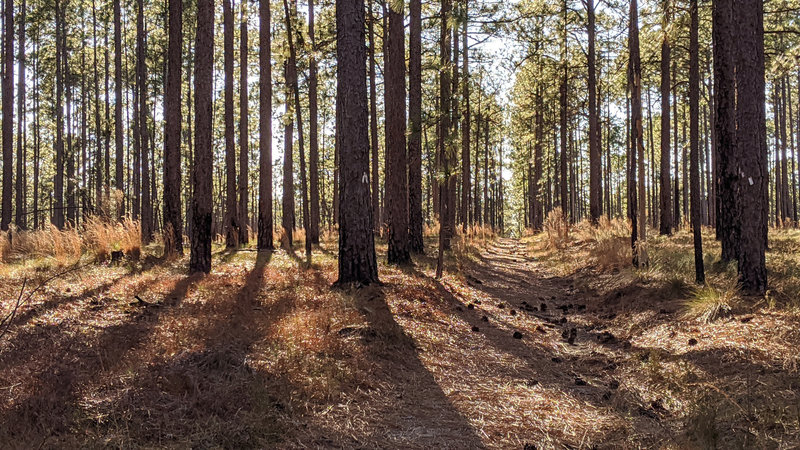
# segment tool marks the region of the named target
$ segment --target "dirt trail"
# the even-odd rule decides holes
[[[349,430],[351,440],[342,435],[323,442],[327,445],[426,448],[524,448],[527,443],[542,448],[574,448],[615,447],[626,440],[633,425],[641,444],[654,444],[660,440],[647,437],[659,430],[651,412],[641,405],[642,413],[631,419],[631,402],[615,400],[621,385],[615,374],[621,359],[616,349],[621,346],[612,335],[598,331],[597,317],[590,317],[587,294],[577,291],[571,280],[552,276],[540,263],[526,257],[524,245],[515,239],[498,239],[480,257],[480,261],[439,282],[417,271],[415,275],[424,279],[417,301],[409,302],[394,294],[406,289],[398,275],[383,276],[386,303],[402,333],[413,339],[413,350],[391,349],[394,360],[415,362],[393,365],[384,385],[356,401],[361,403],[361,409],[342,408],[341,414],[328,410],[328,419],[342,423],[364,423],[364,430]],[[303,445],[320,445],[321,441],[300,439]],[[413,386],[414,380],[422,380],[418,390]],[[384,343],[374,345],[372,351],[379,351]]]

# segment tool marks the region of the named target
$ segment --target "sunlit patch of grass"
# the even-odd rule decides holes
[[[691,297],[683,303],[685,317],[698,320],[704,323],[709,323],[717,320],[721,318],[729,317],[740,301],[740,297],[738,288],[735,284],[731,284],[720,286],[714,286],[707,284],[700,287],[694,288],[691,293]]]

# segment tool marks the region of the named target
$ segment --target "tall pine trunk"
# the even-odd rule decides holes
[[[420,253],[424,252],[423,235],[422,194],[422,144],[421,140],[422,118],[422,83],[421,60],[421,38],[422,22],[421,11],[421,0],[410,0],[409,6],[410,14],[409,59],[409,125],[408,150],[408,189],[409,211],[409,244],[411,251]]]
[[[258,240],[257,245],[259,250],[270,250],[274,249],[273,236],[272,178],[272,83],[271,60],[271,20],[270,1],[259,1],[259,18],[260,22],[259,33],[259,169],[258,233]]]
[[[309,189],[309,208],[310,218],[308,238],[312,244],[320,244],[320,202],[318,124],[318,74],[316,56],[316,46],[314,12],[314,0],[309,0],[309,22],[308,26],[311,51],[309,66]]]
[[[118,199],[117,210],[117,216],[120,221],[125,214],[124,189],[124,144],[123,123],[122,72],[121,6],[119,1],[113,2],[114,28],[115,76],[115,111],[114,115],[115,131],[115,195]]]
[[[671,49],[669,35],[667,30],[669,18],[670,0],[665,0],[662,23],[663,33],[661,48],[661,127],[660,184],[660,209],[659,231],[662,236],[672,234],[673,222],[671,199],[672,194],[671,189],[670,158],[670,97],[671,79],[670,75],[671,59]]]
[[[589,124],[590,194],[590,220],[595,225],[602,214],[602,201],[600,139],[599,133],[597,99],[596,61],[595,38],[595,11],[594,0],[587,0],[586,4],[588,19],[588,76]]]
[[[723,261],[730,261],[738,258],[739,229],[738,208],[738,173],[739,155],[736,139],[736,90],[733,32],[733,0],[718,0],[713,3],[712,22],[713,20],[714,92],[715,119],[714,128],[718,158],[718,178],[717,182],[720,205],[718,227],[722,250],[721,257]]]
[[[339,255],[338,259],[339,271],[338,285],[378,283],[378,274],[374,243],[374,229],[371,204],[369,179],[366,175],[369,170],[369,141],[367,128],[368,116],[366,74],[366,50],[364,44],[364,0],[336,0],[337,96],[336,100],[337,128],[341,130],[337,135],[340,159]]]
[[[163,208],[164,228],[164,256],[183,255],[183,227],[181,201],[181,126],[182,122],[181,107],[181,90],[183,34],[182,26],[183,14],[183,0],[169,0],[168,7],[168,43],[166,93],[164,100],[166,112],[164,160],[164,183],[163,190],[164,204]]]
[[[469,67],[468,27],[469,23],[468,8],[469,0],[463,0],[463,4],[462,43],[462,74],[463,78],[462,85],[462,95],[463,107],[461,128],[462,134],[461,151],[462,165],[461,219],[463,226],[463,231],[466,232],[471,220],[471,187],[470,183],[471,179],[470,148],[471,139],[470,135],[471,129],[470,104]]]
[[[226,248],[232,248],[238,246],[241,232],[238,209],[236,181],[236,153],[234,137],[235,132],[234,121],[233,88],[234,83],[233,64],[234,32],[233,15],[231,0],[223,0],[224,60],[224,130],[225,152],[225,201],[224,230],[226,238]]]
[[[242,5],[242,18],[240,26],[240,92],[239,143],[240,147],[239,152],[238,206],[240,230],[239,243],[245,246],[249,241],[249,210],[248,201],[250,193],[249,188],[249,100],[248,73],[248,35],[247,0],[243,0]]]
[[[2,156],[3,160],[2,183],[2,214],[0,214],[0,230],[8,230],[12,218],[13,176],[13,106],[14,94],[13,89],[14,55],[13,51],[14,37],[14,0],[5,0],[4,5],[5,32],[4,41],[4,69],[2,73]]]
[[[739,210],[740,225],[738,269],[742,288],[747,293],[763,294],[767,287],[767,277],[765,255],[767,245],[768,181],[765,99],[765,60],[764,51],[763,0],[739,0],[734,8],[733,23],[737,30],[736,53],[736,77],[737,97],[736,112],[737,132],[736,139],[740,157],[739,167],[742,172],[738,184],[740,205],[748,205]]]
[[[388,227],[388,247],[387,258],[389,263],[403,264],[410,262],[408,235],[408,199],[406,146],[405,59],[404,13],[402,4],[389,6],[387,50],[385,77],[386,130],[385,130],[387,155],[386,162],[386,196]]]
[[[193,223],[191,231],[191,252],[189,269],[191,273],[201,272],[209,273],[211,269],[212,211],[212,109],[214,22],[214,0],[197,0],[197,26],[195,48],[195,138],[194,163],[192,170],[193,190],[191,218]]]
[[[700,180],[700,165],[699,118],[700,114],[699,99],[700,90],[699,57],[699,44],[698,29],[699,25],[697,0],[690,0],[690,7],[689,90],[690,124],[690,167],[691,188],[691,222],[693,233],[695,269],[695,279],[698,284],[703,284],[705,280],[702,240],[702,218]]]

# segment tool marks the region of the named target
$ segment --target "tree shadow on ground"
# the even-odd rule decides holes
[[[396,321],[386,301],[384,287],[370,286],[351,293],[355,304],[367,323],[367,328],[361,332],[363,341],[370,356],[370,360],[375,364],[374,378],[382,381],[383,389],[390,391],[380,393],[396,399],[389,404],[385,404],[377,414],[381,419],[371,424],[369,442],[351,441],[348,445],[364,445],[391,448],[411,447],[430,448],[483,448],[483,443],[470,423],[452,404],[436,380],[420,359],[415,342]]]

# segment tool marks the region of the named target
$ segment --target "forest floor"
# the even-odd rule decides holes
[[[519,239],[491,238],[457,241],[444,278],[434,279],[435,260],[419,255],[412,267],[379,266],[382,285],[344,291],[329,288],[336,277],[335,240],[328,240],[314,253],[314,264],[306,270],[296,253],[215,250],[212,275],[187,278],[184,260],[163,262],[150,258],[119,264],[66,265],[34,259],[0,266],[0,295],[4,315],[13,306],[25,279],[27,292],[61,270],[68,271],[44,285],[22,304],[0,340],[0,447],[39,448],[105,447],[348,448],[796,448],[800,443],[800,315],[795,307],[742,297],[710,323],[686,316],[686,300],[698,295],[681,280],[657,272],[631,270],[608,254],[624,255],[625,236],[591,240],[584,232],[554,247],[545,235]],[[661,266],[668,244],[691,257],[690,237],[685,234],[653,243],[653,267]],[[385,245],[378,245],[379,259],[385,261]]]

